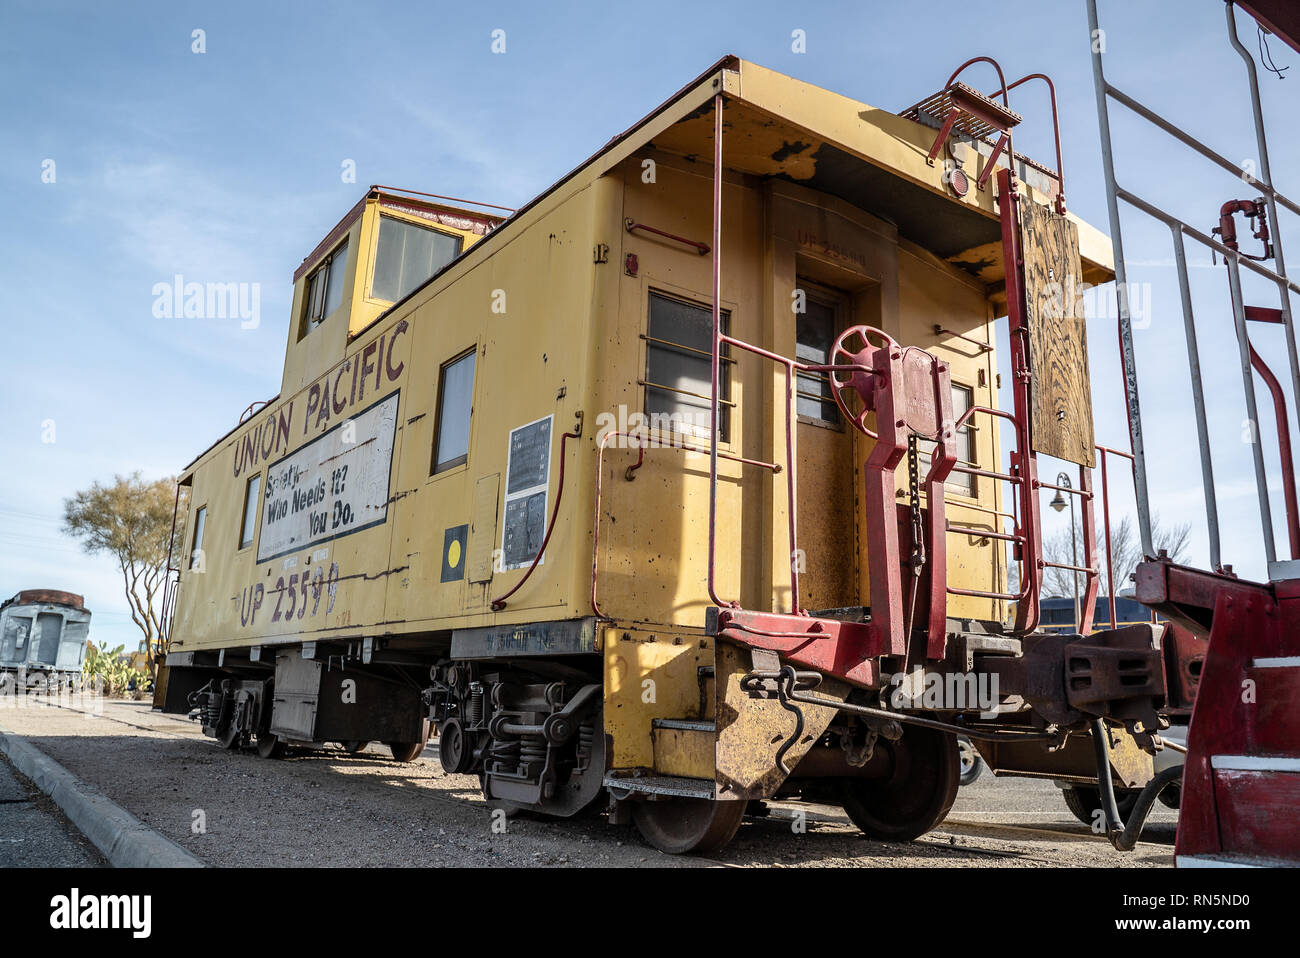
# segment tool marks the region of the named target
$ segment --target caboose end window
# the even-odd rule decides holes
[[[462,237],[407,223],[389,216],[381,216],[378,243],[371,293],[374,298],[395,302],[403,298],[457,257],[462,250]]]
[[[650,433],[669,434],[675,433],[707,439],[711,432],[711,368],[712,322],[711,308],[651,291],[646,339],[645,409]],[[719,442],[728,442],[731,406],[729,348],[724,344],[721,348],[719,383]],[[726,333],[729,326],[729,311],[720,312],[721,330]]]

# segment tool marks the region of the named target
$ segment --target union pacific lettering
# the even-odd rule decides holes
[[[368,389],[373,393],[399,378],[404,369],[405,359],[395,357],[395,353],[404,352],[408,322],[401,319],[390,333],[386,333],[373,340],[352,357],[344,361],[311,385],[308,390],[302,433],[305,437],[310,430],[322,431],[328,427],[332,418],[345,416],[350,407],[363,403]]]
[[[293,416],[293,400],[273,411],[235,442],[234,475],[237,479],[246,469],[256,469],[262,461],[271,460],[289,446],[290,428]]]
[[[358,352],[323,375],[308,388],[302,434],[325,431],[333,418],[344,417],[351,408],[364,402],[367,390],[373,393],[400,378],[405,366],[406,333],[409,327],[407,320],[400,320],[393,329],[368,343]],[[273,411],[236,441],[233,469],[235,478],[288,451],[295,400]]]

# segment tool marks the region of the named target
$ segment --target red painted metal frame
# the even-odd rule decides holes
[[[1047,85],[1050,100],[1056,157],[1056,176],[1058,187],[1055,203],[1056,213],[1065,215],[1066,206],[1058,104],[1054,83],[1047,74],[1037,73],[1029,74],[1008,84],[1002,69],[995,59],[985,56],[977,56],[963,63],[950,77],[943,90],[954,96],[953,85],[959,75],[968,67],[979,62],[986,62],[994,67],[1001,85],[997,91],[989,95],[989,99],[1002,98],[1005,108],[1010,111],[1008,92],[1032,80],[1040,80]],[[1010,167],[1015,168],[1015,155],[1010,127],[1000,118],[978,108],[977,104],[969,103],[951,107],[927,155],[927,162],[932,165],[949,137],[959,114],[965,111],[1002,132],[986,162],[985,168],[977,180],[977,187],[983,191],[1005,149]]]
[[[1265,585],[1179,566],[1162,559],[1139,564],[1139,601],[1159,606],[1165,600],[1196,604],[1210,615],[1209,644],[1193,709],[1176,842],[1177,857],[1230,855],[1300,863],[1300,847],[1294,813],[1297,794],[1295,773],[1268,767],[1275,756],[1294,756],[1300,737],[1300,712],[1294,705],[1300,694],[1300,667],[1266,667],[1260,660],[1295,658],[1300,630],[1300,579]],[[1246,771],[1216,766],[1215,760],[1229,756],[1259,760],[1260,768]]]
[[[1058,185],[1058,191],[1055,202],[1056,212],[1061,215],[1066,214],[1066,208],[1063,165],[1063,156],[1061,147],[1059,113],[1054,83],[1046,74],[1036,73],[1027,75],[1005,87],[992,96],[1005,95],[1011,90],[1031,80],[1042,80],[1048,88],[1051,108],[1057,165],[1056,174]]]
[[[870,623],[848,622],[781,613],[769,613],[733,608],[721,608],[718,613],[717,634],[735,643],[777,652],[790,664],[840,677],[863,687],[874,687],[880,683],[879,656],[900,653],[883,644],[881,632]]]
[[[1105,552],[1108,581],[1109,622],[1114,629],[1117,624],[1117,609],[1113,562],[1113,552],[1109,504],[1108,455],[1118,455],[1128,459],[1132,470],[1134,459],[1133,454],[1098,445],[1096,449],[1100,454],[1100,463],[1102,478],[1103,527],[1105,540]]]
[[[1266,383],[1272,398],[1279,445],[1279,458],[1282,471],[1282,479],[1291,557],[1295,559],[1300,558],[1300,505],[1298,499],[1286,397],[1282,386],[1272,371],[1252,345],[1248,342],[1251,365]],[[1283,323],[1282,311],[1276,308],[1244,306],[1243,312],[1247,321],[1277,324]],[[1230,214],[1226,221],[1231,223]],[[1231,204],[1224,204],[1225,210]]]
[[[1012,474],[1018,476],[1019,514],[1025,550],[1021,587],[1025,594],[1024,600],[1017,603],[1015,631],[1022,634],[1034,632],[1041,617],[1040,597],[1043,569],[1036,455],[1033,451],[1029,422],[1031,373],[1028,358],[1028,333],[1022,276],[1023,258],[1021,251],[1018,206],[1022,199],[1017,189],[1013,170],[999,170],[997,179],[1006,287],[1013,388],[1013,407],[1017,449],[1011,456]]]
[[[719,457],[721,348],[725,343],[780,364],[785,370],[786,427],[785,431],[788,529],[792,572],[791,614],[804,614],[800,604],[798,573],[794,558],[797,548],[797,487],[793,445],[794,427],[794,382],[796,372],[847,372],[871,374],[871,370],[855,365],[829,365],[801,363],[723,333],[721,329],[721,246],[723,146],[723,95],[719,93],[714,96],[714,131],[712,269],[711,405],[707,590],[711,602],[718,607],[739,608],[739,602],[720,599],[716,588],[717,462]]]
[[[975,346],[982,352],[994,352],[994,346],[989,343],[979,341],[970,336],[950,330],[941,325],[935,324],[934,329],[936,335],[944,335],[962,340]]]

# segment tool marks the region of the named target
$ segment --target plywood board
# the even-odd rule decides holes
[[[1067,218],[1027,198],[1020,205],[1020,217],[1032,389],[1031,408],[1034,451],[1090,467],[1095,467],[1095,449],[1082,284],[1082,273],[1077,226]]]

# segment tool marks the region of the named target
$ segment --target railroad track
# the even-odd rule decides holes
[[[1048,858],[1020,848],[991,848],[973,841],[1018,843],[1046,838],[1093,844],[1108,845],[1104,838],[1068,824],[1029,825],[1018,823],[981,821],[968,818],[948,818],[938,828],[914,843],[938,851],[998,860],[1050,865],[1062,865],[1062,858]],[[43,706],[81,713],[91,718],[178,740],[208,742],[199,733],[198,728],[185,720],[150,713],[151,721],[138,721],[106,711],[97,712],[56,701],[36,699]],[[766,816],[749,820],[758,823],[765,821],[784,830],[801,814],[808,824],[842,828],[856,832],[847,817],[828,806],[817,809],[771,802]],[[482,811],[488,806],[481,798],[432,794],[428,797],[436,803]],[[730,868],[747,866],[705,857],[693,857],[698,864]],[[438,763],[436,748],[430,748],[420,761]],[[1143,842],[1154,848],[1169,848],[1166,842]],[[315,750],[323,758],[331,757],[328,750]],[[790,867],[774,860],[773,865]]]

